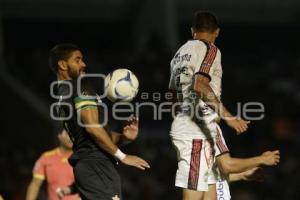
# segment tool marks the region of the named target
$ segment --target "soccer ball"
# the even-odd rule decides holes
[[[139,83],[137,78],[130,70],[126,69],[118,69],[108,74],[105,79],[105,87],[107,94],[108,99],[109,99],[113,102],[119,101],[128,102],[130,101],[137,95],[138,91]]]

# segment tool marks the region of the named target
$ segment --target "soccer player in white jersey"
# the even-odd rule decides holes
[[[175,186],[183,188],[183,200],[189,200],[216,199],[216,183],[220,178],[219,168],[226,175],[233,173],[240,173],[261,165],[276,165],[279,161],[279,151],[266,152],[260,156],[246,159],[231,158],[220,128],[217,123],[221,117],[225,122],[239,134],[247,130],[249,122],[233,116],[225,107],[221,101],[221,80],[222,76],[221,53],[214,43],[220,31],[216,17],[212,14],[207,12],[197,12],[194,17],[192,29],[193,40],[188,41],[179,48],[171,62],[171,74],[169,88],[177,92],[177,104],[178,110],[171,127],[170,135],[174,146],[177,151],[178,163]]]

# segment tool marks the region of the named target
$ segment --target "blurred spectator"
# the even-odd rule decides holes
[[[32,180],[29,185],[27,191],[26,200],[37,200],[38,194],[41,186],[46,180],[47,184],[47,192],[48,200],[58,200],[57,192],[58,188],[70,186],[74,183],[74,177],[72,167],[68,164],[68,159],[72,152],[72,142],[69,137],[67,132],[64,130],[58,134],[59,146],[52,150],[46,152],[39,158],[35,164],[33,171],[33,176]],[[78,195],[71,195],[63,197],[64,200],[78,200],[80,199]]]

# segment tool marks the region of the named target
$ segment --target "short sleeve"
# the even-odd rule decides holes
[[[95,98],[87,95],[83,95],[85,96],[78,96],[73,99],[75,107],[75,108],[77,111],[87,109],[97,109],[97,102]]]
[[[218,49],[217,48],[214,44],[206,42],[207,41],[201,41],[202,44],[195,50],[201,55],[197,63],[195,74],[201,74],[205,76],[211,80],[211,78],[209,74],[213,63],[216,57]],[[205,52],[204,56],[203,57],[204,50]]]
[[[46,168],[46,160],[44,156],[42,155],[36,162],[33,169],[33,177],[41,180],[45,180],[46,178],[46,172],[45,174]]]

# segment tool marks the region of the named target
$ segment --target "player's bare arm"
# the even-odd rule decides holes
[[[227,175],[233,173],[239,173],[244,172],[248,170],[250,170],[256,167],[263,166],[275,166],[279,163],[280,159],[280,153],[277,149],[276,151],[268,151],[263,153],[262,155],[254,157],[242,159],[238,158],[232,158],[229,154],[229,153],[217,157],[217,162],[220,169],[223,173]]]
[[[27,190],[26,196],[26,200],[36,200],[38,196],[38,194],[42,185],[44,181],[43,179],[33,178],[30,183]]]
[[[112,141],[105,129],[99,125],[98,116],[99,118],[97,109],[86,109],[80,111],[80,115],[81,119],[86,126],[85,128],[90,135],[91,135],[100,147],[112,155],[114,155],[118,149],[118,148]]]
[[[100,126],[98,119],[98,110],[96,109],[86,109],[80,111],[80,115],[81,119],[86,126],[86,128],[87,132],[91,135],[99,146],[110,154],[119,158],[121,162],[127,165],[133,166],[143,170],[146,168],[149,168],[149,164],[144,160],[136,156],[126,155],[121,155],[122,158],[121,158],[115,154],[119,152],[121,152],[120,151],[116,145],[115,145],[110,137],[103,127]]]
[[[217,97],[212,89],[209,84],[209,78],[203,75],[198,73],[199,74],[195,74],[195,76],[194,91],[198,93],[203,101],[216,112],[218,113],[220,117],[226,121],[227,125],[234,129],[237,133],[238,134],[242,133],[246,131],[248,127],[249,121],[245,121],[232,116],[232,115]]]
[[[244,181],[262,181],[264,177],[263,176],[262,168],[258,167],[256,167],[254,168],[241,173],[237,173],[229,174],[229,178],[228,176],[229,182]]]

